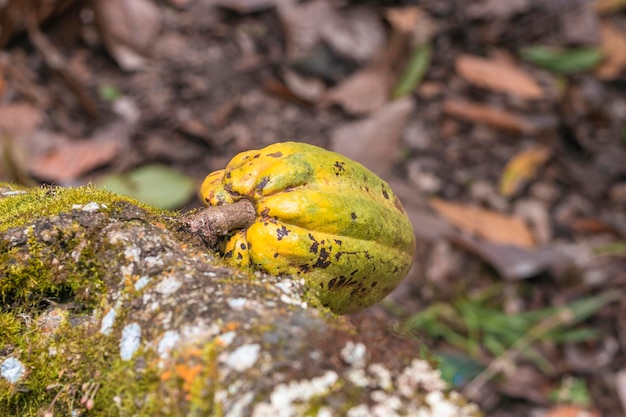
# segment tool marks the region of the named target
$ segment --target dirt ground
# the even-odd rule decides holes
[[[31,185],[49,183],[72,186],[102,181],[155,164],[172,168],[193,191],[208,172],[223,168],[235,153],[293,139],[335,150],[357,160],[390,182],[410,215],[419,242],[413,272],[385,303],[363,313],[417,336],[433,349],[452,385],[480,404],[489,416],[570,416],[583,409],[606,417],[626,414],[626,70],[626,2],[618,0],[413,1],[283,0],[60,0],[40,3],[8,1],[0,9],[0,120],[1,140],[0,179]],[[169,208],[191,208],[200,205],[191,190]],[[166,172],[163,181],[179,177]]]

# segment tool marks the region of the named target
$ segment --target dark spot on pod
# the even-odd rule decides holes
[[[394,205],[401,213],[405,213],[405,211],[402,205],[401,204],[400,200],[396,197],[394,200]]]
[[[238,192],[233,190],[232,188],[232,184],[229,183],[224,185],[224,189],[234,197],[237,197],[242,195]]]
[[[355,270],[350,273],[351,276],[355,275],[358,271],[359,270]]]
[[[372,257],[367,250],[366,252],[365,250],[364,254],[367,260],[368,259],[372,259]]]
[[[267,207],[263,209],[261,213],[260,212],[261,217],[269,217],[269,211],[270,211],[269,207]]]
[[[336,282],[337,278],[334,278],[330,280],[328,284],[328,289],[331,290],[334,286]]]
[[[230,179],[231,177],[231,172],[227,172],[225,175],[226,180],[227,179]]]
[[[273,257],[276,258],[280,255],[278,253],[274,253]]]
[[[246,244],[242,243],[241,242],[240,247],[242,250],[246,250],[247,248]]]
[[[256,154],[252,157],[255,159],[259,158],[261,155],[260,154]]]
[[[278,151],[278,152],[271,153],[266,155],[266,156],[274,158],[278,158],[282,156],[283,156],[282,152]]]
[[[351,218],[353,221],[356,220],[357,216],[355,212],[351,212]]]
[[[371,283],[370,287],[373,288],[377,286],[377,282],[375,281]]]
[[[345,276],[342,275],[338,277],[337,287],[338,286],[343,286],[347,279]]]
[[[344,165],[346,164],[344,162],[336,161],[334,165],[333,165],[336,171],[334,175],[339,176],[341,171],[342,172],[345,171]]]
[[[260,193],[269,182],[270,181],[270,177],[269,176],[265,176],[261,178],[261,180],[256,187],[256,190]]]
[[[328,267],[331,263],[332,262],[328,261],[329,253],[325,248],[321,248],[319,253],[319,257],[315,264],[312,266],[317,267],[324,268]]]
[[[226,259],[232,258],[233,254],[233,250],[229,251],[224,254],[224,258],[228,258]]]
[[[383,186],[383,190],[382,193],[385,199],[389,199],[389,195],[386,189]]]
[[[239,252],[237,254],[237,259],[239,260],[243,259],[243,255]]]
[[[290,234],[290,230],[288,230],[284,225],[279,228],[276,229],[277,235],[278,240],[280,241],[283,237],[288,236],[289,232]]]
[[[309,239],[313,242],[311,245],[310,249],[310,253],[317,253],[319,246],[319,244],[316,240],[313,235],[309,233],[308,235]]]
[[[400,270],[399,269],[397,265],[396,267],[395,265],[394,270],[393,272],[396,273]]]
[[[300,272],[305,273],[309,272],[311,269],[310,265],[304,264],[298,267],[300,271]]]
[[[335,254],[335,260],[338,261],[339,261],[340,258],[343,253],[344,252],[339,252]]]
[[[323,289],[324,287],[324,283],[322,282],[321,281],[319,285],[321,286],[319,287]]]
[[[335,243],[338,245],[342,245],[342,241],[338,239],[334,239]]]

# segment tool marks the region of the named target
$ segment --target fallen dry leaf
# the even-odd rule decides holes
[[[497,108],[484,105],[464,100],[450,99],[444,101],[443,106],[443,111],[447,114],[467,121],[485,124],[495,128],[509,131],[517,133],[531,133],[537,129],[527,120],[522,117]]]
[[[29,137],[41,120],[41,112],[37,107],[23,103],[14,103],[16,104],[2,105],[0,107],[0,133],[20,139],[25,139]]]
[[[509,160],[502,173],[499,189],[500,193],[506,197],[510,197],[519,192],[520,188],[535,176],[537,169],[547,161],[551,154],[549,149],[543,146],[537,146],[521,151]]]
[[[119,150],[119,145],[117,141],[111,140],[87,140],[80,142],[72,143],[68,142],[52,149],[48,152],[39,156],[32,158],[30,162],[30,170],[33,175],[41,179],[57,182],[62,184],[76,179],[86,172],[110,162],[114,159]]]
[[[593,2],[594,8],[598,14],[609,14],[625,7],[626,7],[626,0],[597,0]]]
[[[482,2],[468,5],[467,10],[468,15],[474,18],[496,20],[506,20],[517,14],[525,12],[533,6],[532,0],[510,0],[506,1],[496,0],[487,0]]]
[[[543,417],[600,417],[600,414],[596,411],[592,411],[576,406],[556,406],[547,412]]]
[[[287,69],[285,69],[282,74],[285,85],[293,94],[306,101],[312,103],[317,103],[326,92],[326,87],[323,81],[318,78],[310,77],[306,77],[294,71]]]
[[[287,54],[290,60],[296,60],[301,58],[307,56],[318,43],[321,36],[321,29],[326,22],[337,18],[335,10],[331,8],[330,4],[325,1],[316,0],[298,5],[294,0],[276,0],[277,11],[282,24],[285,34]]]
[[[496,92],[507,93],[526,99],[539,99],[543,97],[543,92],[540,86],[531,76],[514,66],[502,61],[491,60],[479,57],[468,55],[460,55],[456,60],[455,67],[460,76],[473,84]]]
[[[416,24],[423,12],[417,7],[411,6],[404,7],[390,8],[386,10],[385,15],[391,26],[396,30],[403,33],[411,33],[415,28]]]
[[[601,48],[604,54],[605,59],[596,69],[596,74],[599,78],[611,80],[617,78],[626,66],[626,37],[624,33],[608,23],[601,24],[601,33],[602,37]]]
[[[599,43],[601,38],[598,14],[593,10],[593,6],[591,2],[582,2],[572,7],[564,8],[559,14],[559,20],[561,31],[560,36],[564,44],[595,46]]]
[[[614,378],[615,384],[615,388],[623,410],[626,412],[626,368],[622,368],[616,372]]]
[[[377,55],[385,45],[385,29],[377,13],[372,9],[355,7],[357,8],[348,8],[338,14],[333,16],[333,19],[326,20],[320,29],[320,37],[336,52],[343,57],[348,58],[356,62],[364,63],[369,61]]]
[[[214,0],[214,4],[218,5],[221,7],[234,11],[241,14],[248,14],[261,12],[270,9],[274,7],[276,2],[275,0]]]
[[[154,44],[161,27],[161,14],[157,5],[149,0],[95,0],[94,5],[96,20],[105,46],[121,68],[128,71],[139,69],[143,66],[146,55]]]
[[[451,235],[450,240],[457,245],[481,258],[495,269],[500,276],[508,280],[520,280],[530,278],[547,271],[551,273],[553,277],[560,278],[571,271],[574,261],[568,252],[558,247],[550,247],[535,249],[531,249],[482,241],[467,236]]]
[[[359,71],[342,82],[328,93],[324,103],[335,103],[339,105],[347,112],[356,115],[370,113],[380,109],[388,100],[390,91],[392,84],[393,75],[389,69],[378,64],[377,66],[369,67]]]
[[[510,245],[525,248],[533,248],[535,244],[533,237],[529,229],[523,221],[513,217],[508,217],[499,213],[478,207],[469,205],[448,202],[437,198],[430,199],[431,206],[442,216],[460,229],[482,238],[489,242],[505,245]]]
[[[413,101],[409,98],[403,98],[389,103],[366,119],[341,125],[332,131],[331,136],[330,149],[356,160],[383,177],[388,175],[396,159],[399,142],[409,116],[414,107]]]

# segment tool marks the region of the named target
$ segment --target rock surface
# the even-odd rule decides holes
[[[370,320],[350,321],[313,307],[316,303],[301,282],[264,275],[246,275],[223,266],[197,238],[183,231],[176,217],[91,188],[18,190],[0,183],[0,415],[44,416],[302,416],[477,416],[478,410],[455,393],[449,391],[430,363],[419,358],[419,345]]]

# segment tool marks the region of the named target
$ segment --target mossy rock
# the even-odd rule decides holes
[[[399,415],[442,415],[440,410],[452,410],[455,416],[478,415],[477,409],[446,388],[428,362],[417,357],[418,347],[415,342],[396,334],[372,320],[337,318],[323,309],[314,308],[302,281],[246,273],[226,267],[196,238],[183,230],[176,214],[148,208],[129,199],[89,187],[72,189],[60,188],[21,189],[0,182],[0,416],[226,416],[373,415],[374,407],[393,406]]]

